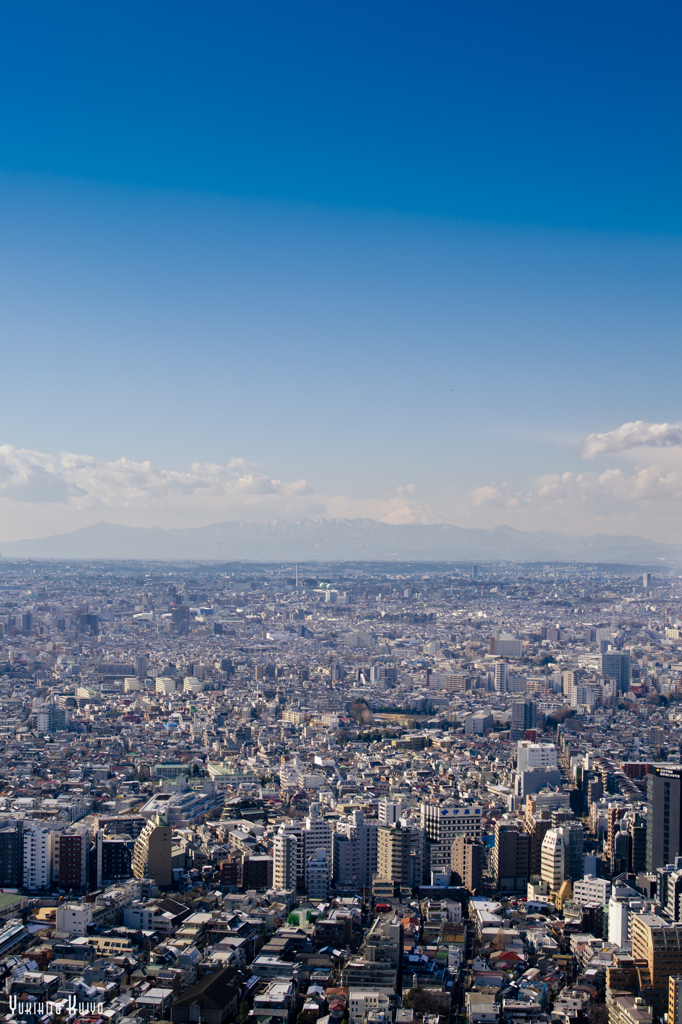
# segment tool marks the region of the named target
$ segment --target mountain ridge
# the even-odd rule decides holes
[[[133,527],[103,522],[49,537],[0,544],[0,554],[6,558],[186,560],[323,561],[367,560],[494,561],[563,560],[589,562],[629,562],[682,561],[682,544],[669,544],[635,536],[600,534],[585,536],[536,531],[526,532],[504,525],[491,528],[463,527],[446,524],[392,524],[370,519],[317,519],[248,521],[240,520],[186,528]]]

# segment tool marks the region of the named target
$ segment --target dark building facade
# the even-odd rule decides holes
[[[0,829],[0,887],[21,887],[23,882],[23,835],[21,825],[18,824]]]
[[[495,840],[494,863],[496,885],[500,892],[525,892],[529,876],[529,866],[530,838],[527,832],[523,831],[517,824],[498,821],[495,828]]]
[[[513,742],[524,739],[526,730],[535,729],[537,724],[537,707],[536,702],[526,697],[524,700],[514,701],[512,705],[512,711],[511,732],[510,737]]]
[[[89,881],[89,844],[87,832],[75,832],[73,833],[65,833],[58,837],[59,847],[59,884],[61,888],[68,890],[81,891],[86,889]]]
[[[651,767],[647,780],[646,871],[655,872],[658,868],[673,862],[678,855],[682,854],[682,765],[656,765]]]
[[[607,651],[602,654],[602,676],[615,678],[618,682],[618,687],[620,692],[628,692],[631,680],[631,671],[630,654],[626,652],[619,652]]]

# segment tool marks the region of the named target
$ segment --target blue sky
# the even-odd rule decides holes
[[[0,540],[49,533],[104,519],[144,525],[189,525],[240,517],[385,514],[405,503],[424,503],[461,524],[641,534],[681,541],[677,512],[682,491],[682,443],[654,425],[679,423],[680,315],[680,11],[678,5],[625,3],[115,4],[5,5],[0,16],[0,320],[5,386],[0,414]],[[607,435],[588,452],[580,444],[591,434]]]

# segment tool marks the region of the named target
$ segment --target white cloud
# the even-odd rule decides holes
[[[108,461],[81,454],[63,453],[56,456],[2,444],[0,448],[0,499],[4,539],[72,529],[104,518],[130,525],[159,525],[169,527],[197,525],[229,519],[313,516],[325,513],[325,499],[314,492],[305,480],[285,481],[270,476],[260,467],[237,457],[222,464],[194,463],[185,471],[159,469],[148,461],[137,462],[124,458]]]
[[[621,454],[636,463],[631,473],[615,466],[600,472],[567,472],[545,475],[536,479],[532,488],[521,491],[508,482],[491,482],[469,493],[470,508],[484,520],[493,514],[523,529],[563,530],[573,532],[636,532],[645,536],[676,541],[682,540],[679,511],[682,500],[682,424],[652,424],[637,420],[602,434],[590,434],[582,443],[583,458],[594,459],[596,455]]]
[[[223,464],[193,463],[188,471],[163,470],[153,467],[149,461],[137,462],[124,458],[109,462],[89,456],[65,453],[53,457],[40,452],[3,445],[0,449],[0,495],[17,501],[48,504],[52,503],[65,504],[75,509],[102,509],[112,507],[138,506],[153,507],[172,501],[194,496],[205,498],[237,498],[247,504],[253,498],[260,500],[272,496],[297,499],[313,493],[305,480],[286,482],[269,477],[258,467],[241,459],[232,459]]]
[[[313,489],[305,479],[287,481],[270,476],[260,466],[237,457],[220,464],[196,462],[184,471],[158,469],[148,461],[136,462],[123,457],[109,462],[84,454],[64,453],[56,455],[0,444],[0,510],[2,514],[2,541],[71,530],[104,519],[133,526],[184,527],[238,519],[288,519],[326,517],[364,517],[380,519],[403,503],[406,494],[414,495],[414,485],[399,486],[394,492],[372,498],[358,498],[351,495],[323,495]]]
[[[639,448],[670,448],[682,445],[682,424],[650,423],[643,421],[635,421],[623,424],[610,432],[589,434],[581,443],[581,452],[584,458],[592,459],[601,454],[615,454]]]

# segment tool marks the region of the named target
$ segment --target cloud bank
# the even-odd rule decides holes
[[[346,495],[322,495],[303,479],[287,481],[270,476],[261,467],[242,458],[232,458],[221,464],[196,462],[184,471],[159,469],[148,461],[137,462],[124,458],[108,461],[86,455],[63,452],[57,455],[0,444],[0,540],[11,540],[66,531],[104,519],[126,525],[176,527],[201,525],[236,519],[314,518],[319,516],[380,518],[405,504],[405,496],[414,494],[414,485],[401,485],[392,493],[362,500]]]
[[[351,494],[322,495],[304,479],[287,481],[269,475],[263,467],[242,458],[231,458],[221,464],[196,462],[183,471],[163,469],[125,458],[108,461],[72,452],[53,455],[3,444],[0,448],[0,540],[14,540],[66,531],[104,519],[129,525],[174,527],[202,525],[236,519],[287,519],[337,517],[382,519],[409,505],[421,509],[414,484],[404,484],[387,493],[358,499]],[[444,513],[449,522],[487,527],[504,523],[525,530],[541,529],[571,533],[632,533],[658,540],[682,542],[682,424],[633,421],[604,433],[590,433],[579,446],[584,460],[625,460],[625,464],[581,471],[569,470],[538,476],[531,487],[521,488],[512,481],[488,481],[466,493],[459,492],[445,470],[424,500]],[[450,473],[456,481],[456,466]]]
[[[502,511],[516,523],[525,522],[527,528],[570,529],[574,532],[637,532],[654,539],[682,541],[682,424],[635,422],[626,423],[608,432],[589,434],[579,445],[583,459],[593,460],[601,456],[620,456],[636,465],[631,472],[615,465],[600,472],[580,472],[568,471],[537,477],[531,490],[517,490],[510,481],[492,482],[471,490],[469,497],[472,507],[488,518],[495,509],[499,515]]]

